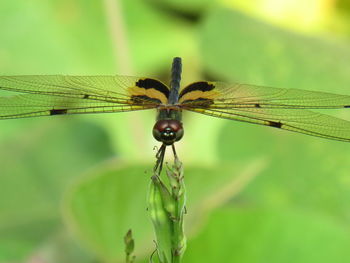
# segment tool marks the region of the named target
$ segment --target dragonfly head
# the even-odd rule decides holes
[[[153,129],[153,135],[156,140],[161,142],[165,144],[166,145],[171,145],[175,142],[180,140],[183,136],[184,132],[183,127],[181,122],[177,120],[158,120],[154,126]]]

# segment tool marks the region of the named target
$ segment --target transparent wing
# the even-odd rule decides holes
[[[222,110],[214,109],[207,109],[184,107],[184,109],[216,117],[264,125],[282,129],[330,139],[350,142],[350,122],[345,120],[319,113],[314,112],[307,110],[295,109],[297,110],[283,109],[257,109],[257,108]]]
[[[287,130],[330,139],[350,142],[350,122],[345,120],[308,110],[309,109],[350,108],[350,96],[293,89],[284,89],[238,84],[211,83],[212,88],[205,88],[206,90],[200,93],[196,89],[197,95],[193,93],[195,88],[191,88],[187,95],[187,99],[182,102],[181,107],[184,109],[216,117],[258,124],[264,125]]]
[[[137,100],[132,99],[133,91],[138,88],[134,84],[141,79],[137,77],[119,76],[71,76],[54,75],[50,76],[0,76],[0,90],[6,90],[24,94],[0,97],[0,119],[18,118],[40,116],[64,114],[92,113],[109,112],[119,112],[155,108],[158,104],[153,100],[149,99],[145,96],[138,96]]]
[[[214,102],[212,106],[219,109],[234,108],[295,108],[315,109],[340,108],[346,108],[350,107],[350,95],[341,95],[329,93],[295,89],[284,89],[242,84],[230,84],[219,82],[206,82],[213,88],[208,91],[204,92],[198,96],[210,99]],[[188,91],[187,98],[193,97],[192,93]],[[187,99],[184,97],[183,101]]]
[[[77,98],[64,98],[56,96],[36,95],[26,94],[24,95],[20,95],[8,97],[0,97],[0,119],[6,119],[19,118],[43,116],[70,114],[102,113],[122,112],[127,111],[151,109],[157,106],[154,104],[130,104],[130,105],[111,102],[104,102],[89,100],[85,100]]]

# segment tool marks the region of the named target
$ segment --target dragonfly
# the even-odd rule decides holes
[[[313,109],[325,109],[350,108],[350,96],[314,91],[295,89],[286,89],[236,83],[229,83],[209,81],[200,81],[194,82],[180,89],[182,66],[181,58],[175,57],[172,62],[171,81],[169,86],[154,78],[116,75],[92,76],[42,75],[8,76],[0,76],[0,90],[4,90],[19,93],[18,95],[0,97],[0,119],[11,119],[31,117],[74,114],[109,113],[156,109],[157,114],[156,121],[152,132],[155,139],[162,143],[156,155],[157,159],[155,170],[161,171],[165,153],[167,147],[171,146],[176,157],[174,144],[182,139],[184,132],[182,117],[182,111],[189,111],[220,118],[252,123],[328,139],[350,142],[350,121],[345,120],[313,111]]]

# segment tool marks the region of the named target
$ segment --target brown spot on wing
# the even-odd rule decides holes
[[[282,123],[281,122],[269,121],[268,124],[269,126],[277,128],[281,128],[282,127]]]
[[[50,115],[60,115],[67,114],[67,109],[54,109],[50,110]]]

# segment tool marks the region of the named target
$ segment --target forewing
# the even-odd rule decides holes
[[[183,89],[180,94],[180,106],[184,109],[196,112],[217,117],[264,125],[325,138],[343,141],[350,141],[350,122],[345,120],[308,110],[305,108],[348,108],[350,104],[350,96],[338,95],[329,93],[305,91],[305,90],[269,88],[256,86],[236,84],[230,85],[221,83],[205,82],[201,82],[201,84],[192,84]]]
[[[0,89],[14,92],[25,93],[20,95],[0,97],[0,119],[29,117],[50,115],[107,112],[119,112],[154,108],[161,104],[166,103],[168,88],[159,81],[152,79],[123,76],[68,76],[55,75],[51,76],[0,76]]]
[[[316,109],[339,108],[350,108],[350,96],[346,95],[341,95],[329,93],[294,89],[286,89],[266,87],[234,83],[236,84],[230,84],[219,82],[196,82],[184,88],[180,94],[180,103],[190,102],[198,98],[206,98],[212,100],[212,106],[219,109],[234,108],[289,108]],[[201,86],[201,90],[197,88]]]

